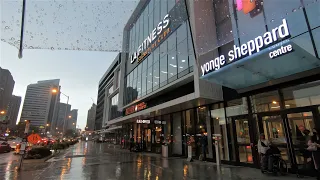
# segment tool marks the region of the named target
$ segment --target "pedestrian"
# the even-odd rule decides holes
[[[313,135],[308,143],[308,147],[307,149],[312,152],[312,158],[314,163],[315,169],[317,172],[317,180],[320,180],[320,129],[313,128]]]
[[[260,156],[261,169],[262,171],[266,171],[268,167],[268,158],[266,154],[266,153],[269,148],[270,142],[266,139],[264,134],[262,132],[260,135],[260,138],[258,142],[258,152]]]
[[[133,135],[130,139],[130,152],[131,152],[134,146],[134,140]]]
[[[207,138],[205,134],[206,133],[203,133],[201,138],[200,141],[201,146],[202,150],[203,159],[201,160],[206,161],[206,155],[208,143]]]

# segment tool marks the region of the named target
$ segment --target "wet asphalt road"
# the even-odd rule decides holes
[[[246,180],[250,179],[273,180],[279,179],[288,180],[296,180],[296,176],[292,175],[281,177],[275,177],[261,174],[259,170],[245,167],[223,166],[219,169],[212,163],[194,162],[190,163],[181,158],[176,158],[162,159],[158,154],[144,153],[131,153],[125,150],[118,149],[106,144],[98,144],[91,142],[80,142],[61,153],[57,156],[45,162],[31,163],[24,163],[22,171],[17,171],[18,157],[12,153],[0,154],[0,179],[13,180],[77,180],[140,180],[144,179],[151,180],[200,180],[204,179],[225,180]]]

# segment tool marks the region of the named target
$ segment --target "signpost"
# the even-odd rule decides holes
[[[40,142],[41,138],[39,134],[32,134],[28,136],[28,142],[32,143],[33,144],[37,144],[39,140]]]

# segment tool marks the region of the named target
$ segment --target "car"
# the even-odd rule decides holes
[[[16,149],[16,146],[20,144],[22,141],[22,139],[20,138],[16,138],[14,139],[10,139],[7,141],[11,148],[11,149],[15,150],[13,149]]]
[[[11,148],[9,144],[5,141],[0,141],[0,153],[9,152],[11,152]]]

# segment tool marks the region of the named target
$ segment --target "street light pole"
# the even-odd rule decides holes
[[[63,129],[62,133],[64,133],[61,135],[64,135],[65,131],[65,122],[67,117],[67,113],[69,100],[69,96],[65,95],[64,93],[60,92],[62,94],[67,97],[67,101],[66,106],[64,119],[63,124]]]

